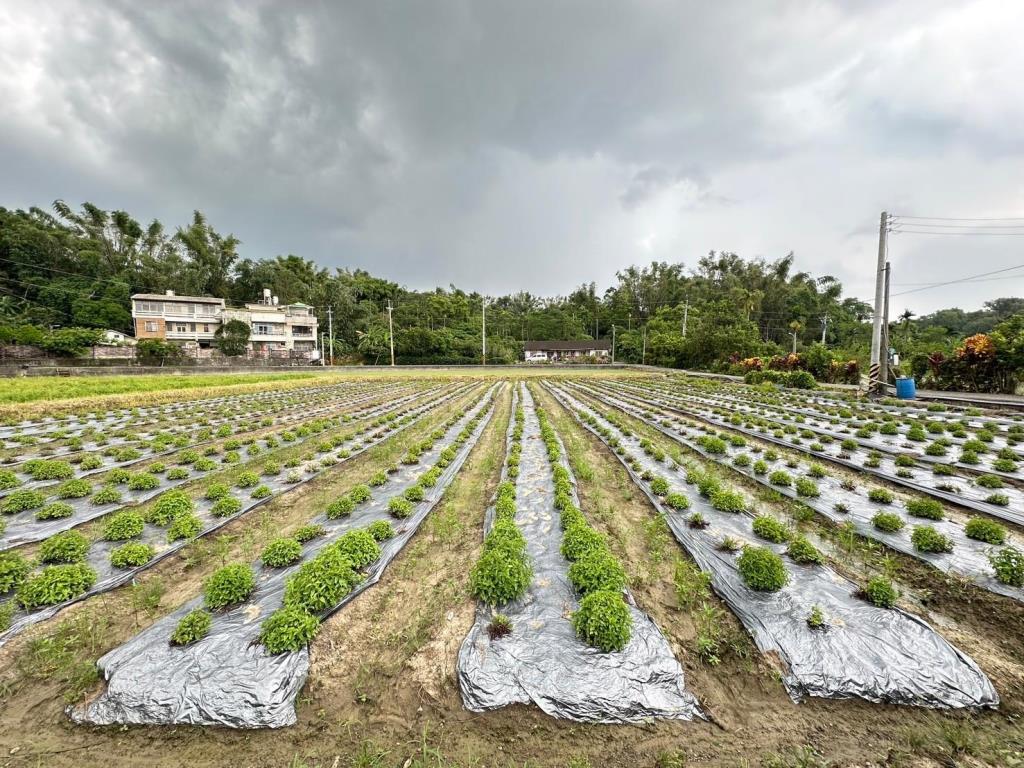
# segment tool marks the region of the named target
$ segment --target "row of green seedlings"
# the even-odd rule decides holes
[[[396,532],[389,520],[378,520],[363,529],[347,532],[325,547],[286,581],[283,606],[268,617],[261,626],[259,641],[270,654],[298,651],[312,641],[320,627],[321,615],[337,604],[363,580],[362,571],[380,557],[379,543],[393,537]],[[226,566],[213,574],[204,585],[204,608],[193,610],[180,620],[170,638],[171,645],[189,645],[205,637],[212,626],[213,612],[227,610],[248,599],[255,587],[255,575],[251,566],[239,563]],[[456,458],[458,449],[472,434],[486,410],[486,405],[441,453],[435,465],[421,476],[416,484],[389,501],[388,510],[396,519],[405,519],[412,513],[414,503],[424,499],[426,490],[435,486],[444,470]],[[290,536],[277,539],[268,544],[261,555],[261,563],[268,568],[284,568],[296,564],[302,557],[302,544],[328,533],[323,526],[311,523],[301,527]],[[385,485],[398,468],[396,464],[373,474],[366,484],[360,484],[328,505],[325,513],[328,520],[350,516],[356,507],[371,500],[371,488]],[[401,462],[413,465],[463,417],[457,413],[426,439],[409,448]]]
[[[526,551],[526,540],[515,523],[516,511],[516,481],[519,474],[522,436],[525,423],[525,413],[522,405],[517,403],[514,413],[514,424],[511,434],[505,462],[505,479],[497,488],[495,504],[495,519],[484,541],[483,552],[470,572],[470,588],[472,596],[494,610],[523,596],[531,583],[533,576],[532,566]],[[493,641],[512,633],[513,627],[511,619],[505,613],[494,612],[488,627],[488,634]]]
[[[100,456],[111,458],[118,464],[141,459],[146,448],[154,455],[162,454],[174,448],[183,448],[204,443],[214,439],[221,439],[272,426],[276,420],[267,415],[260,419],[238,420],[214,426],[210,418],[206,417],[190,423],[185,431],[160,431],[145,439],[137,437],[141,424],[136,424],[110,432],[88,430],[81,436],[73,436],[62,442],[72,451],[80,451],[84,446],[86,437],[93,437],[94,448],[103,448],[97,453],[80,454],[71,457],[69,463],[78,465],[82,471],[91,471],[104,466]],[[53,444],[47,444],[41,451],[41,457],[24,463],[18,469],[34,480],[65,479],[71,475],[51,476],[39,462],[55,451]],[[12,480],[18,479],[14,472],[7,470],[0,474],[0,490],[11,487]],[[127,442],[107,447],[111,440],[120,437],[130,438]],[[0,463],[14,461],[17,457],[13,455],[3,458]],[[310,402],[303,405],[303,413],[310,414]],[[159,422],[158,426],[171,420],[166,419]],[[326,405],[318,411],[330,409]]]
[[[560,520],[563,533],[561,552],[571,564],[568,570],[569,579],[581,598],[578,610],[572,614],[572,624],[578,636],[585,642],[603,652],[620,651],[626,647],[632,635],[632,618],[625,598],[626,574],[621,562],[612,553],[604,536],[590,527],[581,511],[573,502],[571,476],[561,462],[561,446],[556,433],[543,410],[538,407],[537,412],[542,438],[545,444],[554,479],[554,507],[560,511]]]
[[[976,515],[969,518],[964,527],[966,537],[1001,548],[988,551],[986,555],[999,582],[1014,587],[1024,587],[1024,553],[1012,545],[1003,546],[1008,538],[1007,527],[987,517]],[[732,464],[740,469],[750,466],[755,476],[765,476],[771,486],[794,489],[799,498],[812,499],[821,495],[815,479],[825,478],[828,474],[824,467],[812,461],[807,468],[807,476],[797,477],[782,469],[771,470],[768,462],[775,463],[782,458],[777,451],[751,443],[748,450],[755,455],[763,452],[763,458],[755,460],[743,452],[733,457]],[[929,554],[954,552],[953,540],[927,524],[915,525],[911,533],[911,542],[918,552]],[[704,451],[713,456],[726,456],[729,444],[735,448],[747,447],[748,443],[742,436],[726,432],[702,435],[696,441]],[[904,506],[909,516],[923,520],[940,521],[946,518],[943,505],[935,499],[917,497],[906,500]],[[907,523],[895,512],[880,510],[872,518],[873,527],[883,533],[895,533],[903,529]],[[895,500],[894,494],[886,488],[876,487],[868,490],[867,500],[880,505],[892,505]],[[838,485],[846,492],[856,492],[856,486],[851,480],[841,480]],[[792,470],[800,466],[795,457],[786,457],[785,464]],[[849,511],[846,503],[836,501],[835,510],[841,512]],[[689,427],[711,432],[711,427],[684,422]]]
[[[194,449],[183,450],[174,457],[175,466],[169,468],[166,462],[155,462],[138,471],[132,472],[124,468],[118,468],[104,474],[102,487],[95,493],[93,484],[82,478],[75,478],[72,466],[67,461],[41,460],[36,471],[50,479],[67,479],[57,487],[52,497],[39,490],[22,490],[11,493],[0,503],[0,512],[8,516],[35,509],[36,520],[47,520],[71,517],[75,509],[66,501],[91,496],[90,503],[99,506],[122,503],[124,497],[119,485],[131,491],[156,490],[161,485],[159,475],[165,473],[166,481],[175,482],[189,479],[192,471],[205,473],[217,469],[218,463],[214,458],[224,451],[219,460],[223,466],[232,466],[259,456],[266,450],[272,452],[297,445],[332,428],[358,420],[359,415],[347,414],[332,419],[317,418],[303,424],[295,429],[265,436],[261,447],[256,437],[229,440],[220,445],[207,446],[202,455]],[[326,454],[348,442],[375,429],[386,426],[398,418],[396,412],[381,415],[362,425],[353,432],[342,433],[321,441],[316,447],[317,453]],[[286,481],[297,484],[303,477],[299,468],[304,461],[314,461],[317,457],[311,453],[304,458],[292,457],[284,463],[284,467],[291,470]],[[351,455],[351,450],[342,450],[337,455],[320,457],[320,466],[328,466]],[[263,475],[275,475],[281,472],[281,462],[267,461],[263,468]],[[250,480],[239,487],[255,486],[259,482],[251,480],[252,470],[242,474]],[[306,471],[311,473],[319,470],[317,466],[307,466]],[[0,518],[0,535],[6,527],[6,522]],[[4,482],[4,472],[0,470],[0,487]],[[246,458],[240,453],[246,447]]]
[[[813,438],[817,440],[808,446],[810,452],[825,455],[825,445],[835,442],[836,438],[826,435],[817,435],[809,430],[798,431],[794,426],[788,426],[783,429],[769,430],[765,419],[745,420],[737,414],[718,409],[711,409],[722,420],[736,428],[768,434],[779,440],[784,440],[787,433],[793,435],[788,442],[802,450],[803,438]],[[958,476],[954,464],[932,463],[929,468],[936,477],[952,476],[981,488],[990,490],[1006,488],[1006,482],[995,474],[983,474],[969,478]],[[903,479],[911,479],[915,477],[913,470],[919,468],[917,456],[910,454],[900,454],[895,456],[895,477]],[[852,459],[851,451],[860,450],[860,444],[852,438],[841,439],[840,450],[835,457],[847,461]],[[868,450],[862,466],[873,470],[881,467],[884,456],[879,450]],[[991,505],[1006,507],[1012,502],[1006,493],[994,492],[981,499]],[[953,483],[944,482],[936,485],[937,490],[959,494],[962,490]],[[711,431],[706,427],[700,427],[706,431]]]
[[[782,557],[767,546],[745,545],[731,536],[724,536],[718,545],[721,550],[732,553],[739,552],[737,568],[745,584],[754,591],[771,592],[779,591],[789,583],[789,575]],[[788,526],[773,515],[762,513],[754,516],[751,524],[753,533],[763,540],[777,544],[787,544],[786,555],[797,564],[808,566],[824,565],[825,557],[806,537]],[[747,514],[749,505],[742,493],[724,486],[720,478],[711,472],[689,465],[686,469],[686,483],[694,485],[716,511],[734,514]],[[668,480],[644,469],[638,458],[631,456],[616,440],[616,450],[666,506],[680,512],[689,508],[692,502],[682,493],[671,493]],[[886,576],[878,575],[869,579],[857,594],[879,607],[892,608],[898,597],[898,590]],[[828,622],[821,608],[815,605],[806,619],[811,629],[824,629]],[[612,432],[589,413],[578,411],[580,417],[608,440]],[[626,437],[633,433],[616,412],[609,411],[602,415]],[[708,521],[697,511],[687,518],[688,526],[699,531],[709,527]],[[666,460],[663,452],[645,438],[639,442],[646,453],[659,461]]]
[[[92,542],[81,532],[72,530],[59,533],[43,541],[35,558],[28,558],[16,551],[0,552],[0,596],[15,592],[14,597],[0,606],[0,632],[9,627],[16,605],[30,611],[65,602],[86,593],[97,581],[98,573],[85,562]],[[143,511],[125,510],[111,515],[104,523],[102,538],[109,542],[125,542],[110,551],[110,565],[118,569],[132,569],[144,566],[157,555],[154,545],[133,540],[142,536],[146,523],[167,528],[168,543],[193,539],[203,531],[204,524],[196,514],[192,497],[184,490],[173,490],[159,497]],[[224,518],[239,514],[244,505],[227,484],[218,482],[207,486],[203,497],[214,502],[209,512],[213,517]],[[250,499],[260,500],[273,494],[255,471],[245,471],[235,481],[236,488],[249,490]],[[392,513],[399,517],[412,511],[412,500],[400,497],[392,500]],[[393,413],[384,419],[394,429],[413,420],[416,415],[410,414],[399,418]],[[280,465],[264,465],[264,474],[273,475],[281,472]],[[286,480],[296,484],[303,478],[293,470]],[[406,463],[415,463],[412,458],[423,445],[410,449]],[[408,489],[407,494],[413,498],[423,490]],[[45,566],[37,573],[32,573],[40,565]]]
[[[93,486],[85,479],[75,479],[75,467],[84,472],[102,468],[103,462],[98,454],[84,454],[67,459],[31,459],[18,468],[33,481],[68,481],[56,492],[59,498],[81,498],[89,495]],[[249,458],[257,457],[264,449],[259,444],[259,438],[252,436],[246,438],[231,438],[220,444],[207,446],[201,454],[195,449],[184,450],[172,460],[180,465],[191,464],[199,471],[210,471],[216,467],[216,462],[211,458],[224,452],[222,463],[233,464],[242,461],[241,451],[244,447]],[[350,422],[361,417],[361,412],[371,411],[380,406],[370,405],[354,413],[342,414],[336,417],[320,417],[306,420],[294,428],[264,436],[263,441],[267,450],[272,450],[284,442],[290,442],[310,437],[331,427]],[[141,448],[151,447],[154,453],[162,453],[171,448],[187,448],[191,441],[187,435],[172,436],[162,432],[139,446],[121,446],[103,451],[101,455],[113,456],[117,463],[132,461],[142,458]],[[197,433],[196,442],[202,442],[229,437],[233,431],[231,425],[223,425],[215,431],[206,427]],[[13,470],[0,470],[0,492],[16,488],[23,483]],[[133,475],[123,468],[117,468],[113,472],[114,482],[122,482]],[[147,469],[151,474],[164,471],[165,462],[158,462]],[[20,511],[16,502],[9,507],[5,504],[2,509],[7,515]],[[141,483],[136,486],[129,485],[130,490],[148,490],[153,487]],[[269,426],[271,422],[265,419],[259,426]],[[168,479],[183,479],[179,476]],[[235,432],[246,431],[236,428]]]
[[[326,389],[317,388],[304,391],[302,396],[282,398],[274,393],[234,397],[228,405],[216,406],[214,401],[198,401],[188,404],[189,413],[194,414],[201,409],[203,416],[197,423],[201,425],[211,425],[219,421],[234,421],[262,413],[277,413],[295,406],[306,408],[312,403],[326,402],[380,387],[380,385],[360,385],[351,391],[332,396]],[[90,418],[98,422],[112,420],[120,416],[132,419],[131,427],[121,428],[118,432],[106,433],[96,424],[88,424],[80,428],[80,435],[86,437],[95,435],[120,437],[132,434],[142,426],[155,425],[159,427],[180,422],[178,411],[185,406],[172,404],[162,407],[155,415],[151,412],[144,414],[141,407],[103,413],[83,411],[77,413],[78,420]],[[69,435],[74,428],[71,424],[73,417],[69,415],[58,419],[58,426],[51,426],[46,432],[29,434],[16,433],[7,439],[22,445],[36,444],[41,436],[58,440],[77,436]],[[261,402],[269,396],[276,398],[269,402]]]
[[[990,425],[975,429],[968,426],[969,422],[943,422],[925,419],[918,422],[907,420],[908,429],[905,436],[908,443],[923,443],[929,440],[928,433],[935,435],[948,431],[951,437],[965,440],[960,446],[961,454],[957,460],[970,468],[982,464],[981,454],[995,451],[990,458],[992,469],[999,472],[1012,473],[1018,471],[1019,454],[1010,447],[1024,441],[1024,425],[1012,425],[1005,436],[1008,446],[997,450],[990,447],[997,434]],[[810,450],[818,452],[825,451],[824,446],[837,440],[831,436],[795,426],[807,423],[804,415],[772,414],[770,419],[748,413],[741,414],[723,407],[706,406],[715,414],[735,425],[771,434],[778,439],[788,439],[793,445],[801,445],[806,439],[811,441]],[[894,416],[889,416],[880,423],[869,422],[855,429],[845,425],[837,418],[830,420],[840,434],[851,434],[862,440],[870,439],[876,434],[895,436],[900,435],[899,424]],[[944,457],[955,444],[951,438],[937,437],[923,449],[923,454],[933,457]],[[841,439],[839,458],[850,459],[850,452],[862,447],[856,438]],[[870,449],[866,467],[879,467],[882,457],[881,453]],[[939,462],[935,474],[954,474],[954,467]],[[904,454],[904,460],[915,466],[915,454]],[[968,434],[968,428],[976,433],[972,439]],[[778,422],[788,422],[779,427]]]

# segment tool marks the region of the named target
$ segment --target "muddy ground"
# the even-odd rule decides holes
[[[722,602],[702,592],[685,557],[616,460],[548,396],[534,389],[562,436],[579,481],[583,509],[627,565],[637,603],[657,620],[685,668],[687,688],[699,697],[711,718],[708,722],[661,722],[640,726],[593,726],[555,720],[530,707],[514,707],[477,716],[462,709],[453,669],[457,650],[473,620],[474,606],[467,593],[467,574],[479,551],[483,513],[500,475],[510,403],[506,388],[497,413],[445,498],[379,583],[325,623],[313,646],[310,679],[299,700],[299,725],[278,731],[243,732],[196,728],[96,728],[71,725],[63,713],[68,701],[98,692],[93,663],[99,656],[196,593],[203,578],[223,562],[257,553],[263,541],[362,480],[377,466],[400,455],[428,426],[404,434],[232,526],[221,545],[201,545],[161,565],[136,588],[120,590],[67,611],[0,650],[0,766],[388,766],[616,766],[674,768],[685,766],[1024,766],[1024,662],[1021,606],[949,581],[906,558],[897,558],[898,576],[909,599],[952,641],[975,657],[997,686],[1004,701],[998,712],[952,714],[850,701],[790,701],[772,664],[760,656]],[[698,635],[716,638],[718,663],[702,660],[697,652]],[[878,554],[867,548],[843,564],[854,571]]]

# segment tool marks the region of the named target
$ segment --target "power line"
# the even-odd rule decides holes
[[[891,296],[897,296],[904,295],[943,286],[966,282],[968,282],[976,278],[1013,271],[1014,270],[1024,268],[1024,264],[1014,266],[957,279],[937,283],[927,286],[893,294]]]
[[[970,222],[979,221],[1019,221],[1024,222],[1024,217],[1005,217],[983,218],[972,218],[964,217],[960,218],[954,217],[922,217],[902,215],[890,215],[889,219],[908,219],[920,221],[966,221]]]
[[[909,233],[933,235],[974,236],[1024,236],[1024,231],[1018,232],[993,232],[971,231],[958,231],[952,232],[893,228],[890,231],[896,234]]]
[[[946,224],[922,222],[912,222],[907,226],[920,227],[930,229],[1019,229],[1024,227],[1024,223],[1014,224]],[[899,222],[898,217],[894,217],[894,221],[897,227],[903,226]]]

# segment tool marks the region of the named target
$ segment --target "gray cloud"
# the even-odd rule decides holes
[[[994,0],[879,2],[652,3],[639,5],[608,2],[256,3],[12,2],[0,5],[0,98],[9,109],[0,136],[0,204],[19,206],[83,199],[178,224],[200,207],[219,228],[239,235],[249,256],[297,253],[329,266],[363,267],[418,288],[455,283],[484,291],[565,292],[584,280],[608,283],[618,268],[656,258],[691,263],[711,248],[774,258],[794,249],[801,270],[834,274],[860,296],[868,296],[878,210],[953,216],[1020,215],[1024,106],[1017,95],[1024,56],[1016,41],[1024,30],[1024,8]],[[1018,263],[1016,240],[902,235],[893,242],[894,282],[940,280]],[[908,295],[915,312],[955,303],[975,307],[987,297],[1022,291],[1023,279]]]

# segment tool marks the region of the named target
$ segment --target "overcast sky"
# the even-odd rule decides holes
[[[837,275],[855,296],[871,297],[879,211],[930,217],[1024,217],[1024,3],[1004,0],[837,0],[833,2],[600,2],[366,1],[309,3],[1,0],[0,13],[0,206],[47,206],[56,198],[127,210],[140,219],[182,225],[198,207],[220,231],[235,233],[250,258],[296,253],[326,266],[361,267],[414,288],[455,285],[485,292],[564,293],[590,279],[604,289],[623,266],[658,260],[694,262],[711,248],[773,259],[794,250],[800,270]],[[903,235],[891,238],[894,291],[1024,263],[1024,238]],[[987,298],[1024,294],[1024,269],[1014,276],[895,297],[895,309],[978,308]]]

